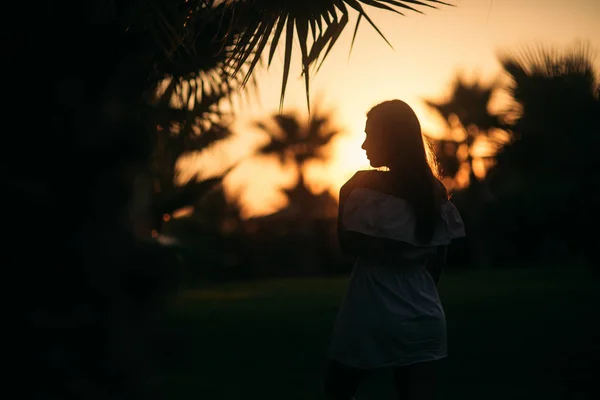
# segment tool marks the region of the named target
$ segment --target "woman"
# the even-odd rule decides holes
[[[464,236],[464,227],[459,213],[450,201],[443,185],[437,178],[429,162],[419,122],[413,110],[401,100],[390,100],[377,105],[368,112],[365,131],[366,138],[362,146],[373,168],[387,167],[388,171],[359,171],[341,188],[338,223],[338,231],[342,252],[356,256],[356,260],[345,299],[340,309],[331,340],[325,386],[328,397],[335,400],[351,400],[361,381],[369,372],[382,368],[393,368],[395,385],[400,399],[432,399],[435,361],[446,357],[446,329],[445,316],[437,291],[437,286],[445,259],[446,247],[453,238]]]

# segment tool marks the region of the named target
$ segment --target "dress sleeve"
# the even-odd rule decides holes
[[[349,228],[347,222],[349,214],[351,219],[356,207],[355,194],[356,191],[360,192],[365,186],[370,187],[370,180],[369,171],[362,171],[354,175],[341,189],[340,194],[337,229],[340,246],[343,253],[348,255],[357,256],[382,257],[392,256],[393,257],[399,256],[405,250],[414,246],[393,239],[370,234],[370,232],[360,231],[362,230]],[[366,223],[372,225],[377,224],[376,220],[372,219]],[[366,213],[362,216],[368,219],[373,216]]]
[[[404,199],[366,188],[355,188],[348,195],[344,203],[343,212],[339,217],[344,230],[360,233],[364,235],[406,243],[415,246],[437,246],[449,244],[452,239],[465,236],[464,225],[461,217],[455,206],[449,201],[445,202],[440,209],[441,217],[430,242],[423,244],[418,241],[416,235],[416,217],[409,203]]]

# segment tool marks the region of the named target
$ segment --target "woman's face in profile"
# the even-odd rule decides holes
[[[366,137],[361,147],[366,153],[366,155],[372,167],[377,168],[384,166],[388,166],[388,151],[384,139],[383,141],[384,136],[381,128],[370,119],[367,119],[365,129]]]

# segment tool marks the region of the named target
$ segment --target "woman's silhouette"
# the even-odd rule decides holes
[[[445,259],[447,246],[451,239],[464,236],[464,227],[460,216],[430,164],[418,119],[410,106],[399,100],[390,100],[375,106],[367,113],[366,138],[362,146],[373,168],[387,167],[389,171],[359,171],[341,188],[338,222],[339,240],[344,253],[354,255],[356,259],[346,296],[338,314],[329,349],[329,363],[325,381],[326,393],[331,400],[351,400],[362,379],[371,371],[382,368],[393,368],[395,385],[400,399],[433,399],[435,361],[447,357],[445,316],[437,291],[437,285]]]

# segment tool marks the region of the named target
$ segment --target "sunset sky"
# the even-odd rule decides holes
[[[332,159],[327,165],[313,165],[306,173],[313,191],[330,190],[334,193],[358,169],[369,167],[361,148],[366,111],[375,104],[386,99],[399,98],[413,106],[426,132],[438,136],[444,133],[443,124],[423,105],[423,99],[443,99],[457,71],[463,71],[467,79],[477,75],[486,82],[499,76],[500,69],[497,59],[498,51],[513,49],[520,46],[542,44],[563,47],[580,40],[588,42],[598,55],[600,48],[600,0],[447,0],[457,7],[441,6],[437,9],[422,8],[424,15],[408,12],[402,16],[369,7],[365,9],[393,46],[393,51],[366,22],[362,20],[352,54],[348,57],[356,14],[351,14],[349,23],[319,72],[311,81],[311,98],[335,112],[336,120],[348,132],[332,145]],[[262,137],[250,127],[249,121],[266,117],[278,110],[281,85],[283,49],[281,47],[269,71],[256,71],[260,99],[253,100],[238,111],[239,118],[235,125],[237,137],[209,154],[187,157],[182,164],[186,172],[215,173],[249,153]],[[228,194],[241,196],[244,216],[267,214],[285,205],[285,197],[277,190],[294,183],[293,169],[281,170],[276,159],[250,157],[244,159],[227,177],[225,183]],[[304,83],[300,76],[299,51],[296,47],[283,110],[307,111]],[[600,54],[595,61],[600,69]]]

